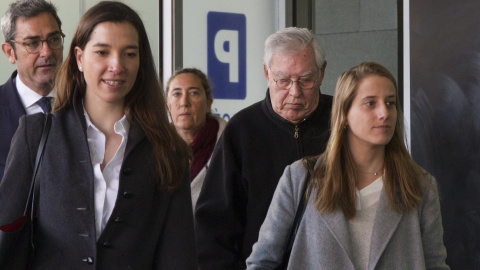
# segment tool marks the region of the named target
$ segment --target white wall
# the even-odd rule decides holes
[[[62,29],[65,34],[64,57],[70,45],[71,40],[78,22],[82,14],[91,7],[101,0],[50,0],[57,8],[58,15],[62,21]],[[123,2],[131,7],[139,14],[142,19],[148,34],[157,70],[159,65],[159,0],[144,0],[140,1],[130,0],[118,1]],[[10,64],[2,51],[0,58],[0,84],[4,84],[15,69],[15,65]],[[0,3],[0,16],[3,16],[9,5],[12,1],[6,1],[2,0]],[[3,35],[1,35],[0,41],[4,43]]]

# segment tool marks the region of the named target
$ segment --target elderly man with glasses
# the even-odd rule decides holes
[[[326,67],[325,54],[312,33],[308,29],[294,28],[287,28],[269,36],[265,43],[264,64],[264,72],[268,87],[265,99],[237,113],[228,123],[215,149],[197,205],[195,214],[197,243],[200,269],[246,269],[245,260],[250,255],[253,245],[257,240],[260,227],[263,222],[278,182],[286,166],[303,157],[317,155],[324,151],[329,135],[329,124],[333,97],[321,94],[320,88]]]
[[[19,118],[23,115],[28,114],[49,112],[55,95],[54,86],[56,73],[63,60],[63,41],[64,35],[61,30],[61,22],[57,14],[56,9],[52,4],[43,0],[20,0],[11,4],[1,20],[1,26],[4,39],[2,50],[7,57],[10,63],[16,65],[16,70],[4,85],[0,85],[0,180],[3,176],[4,168],[12,137],[18,126]]]

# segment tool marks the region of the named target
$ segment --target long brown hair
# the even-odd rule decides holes
[[[136,125],[144,131],[152,146],[154,161],[160,188],[172,191],[180,186],[188,163],[188,147],[169,123],[165,98],[156,72],[149,42],[143,23],[137,13],[123,3],[110,1],[102,1],[88,10],[81,19],[74,34],[67,56],[58,73],[56,80],[57,96],[54,106],[54,111],[70,110],[73,106],[73,99],[75,88],[82,97],[85,97],[86,84],[83,74],[78,69],[74,51],[76,46],[84,50],[96,25],[105,22],[111,22],[118,23],[127,22],[133,25],[138,32],[139,40],[139,47],[140,65],[134,86],[125,98],[125,112],[130,123]]]
[[[403,115],[399,101],[396,81],[393,75],[382,65],[372,62],[366,62],[352,68],[341,75],[338,79],[333,101],[331,121],[331,134],[325,151],[322,155],[320,165],[311,171],[312,177],[309,188],[316,191],[315,207],[320,212],[333,212],[338,205],[348,219],[352,218],[356,215],[355,198],[356,173],[353,159],[350,152],[345,129],[347,115],[357,91],[358,86],[362,80],[369,76],[374,75],[385,77],[391,81],[395,88],[397,117],[395,130],[392,138],[385,148],[385,164],[384,187],[389,201],[393,208],[398,212],[408,211],[415,208],[422,199],[422,192],[421,179],[426,180],[426,172],[414,162],[408,152],[404,142],[404,128]],[[311,170],[314,159],[309,159],[307,162]]]

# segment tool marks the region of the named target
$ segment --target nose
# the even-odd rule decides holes
[[[186,94],[182,95],[180,99],[180,102],[181,106],[188,107],[190,106],[189,96],[187,92]]]
[[[109,71],[114,73],[115,74],[119,74],[123,72],[124,70],[124,68],[122,60],[120,56],[116,54],[112,54],[112,55],[110,58],[109,67]]]
[[[384,119],[388,118],[389,114],[389,111],[386,105],[382,103],[379,107],[377,111],[378,117],[380,119]]]
[[[292,85],[289,90],[289,95],[294,96],[292,97],[297,97],[301,95],[301,90],[299,86],[298,79],[297,81],[293,81],[292,79]]]
[[[44,57],[48,57],[48,56],[52,55],[52,51],[48,45],[47,41],[45,40],[41,41],[42,43],[42,47],[40,51],[40,55]]]

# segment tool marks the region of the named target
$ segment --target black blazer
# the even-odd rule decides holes
[[[18,126],[20,116],[27,114],[21,102],[21,100],[17,92],[14,78],[18,75],[16,70],[7,81],[6,83],[0,86],[0,156],[0,182],[5,171],[4,170],[7,156],[9,151],[12,138]]]
[[[157,190],[152,161],[151,145],[141,130],[131,125],[120,175],[119,192],[113,212],[104,230],[97,241],[95,235],[94,178],[86,135],[86,125],[81,100],[76,100],[74,109],[66,112],[58,112],[54,114],[50,133],[37,178],[40,182],[40,200],[36,203],[37,223],[34,232],[37,251],[34,261],[34,269],[62,269],[67,266],[71,269],[197,269],[190,188],[187,165],[184,183],[180,189],[172,193]],[[44,117],[43,113],[21,117],[19,128],[12,141],[12,150],[8,157],[4,179],[0,186],[0,224],[7,224],[22,214],[22,206],[26,200],[36,152],[39,143]]]

